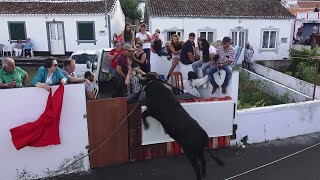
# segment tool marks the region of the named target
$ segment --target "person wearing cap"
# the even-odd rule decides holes
[[[130,44],[126,44],[122,47],[122,51],[121,53],[116,59],[117,66],[116,67],[115,82],[115,86],[113,94],[113,97],[125,97],[127,96],[126,89],[127,89],[126,86],[124,82],[128,72],[128,59],[131,55],[134,50]]]
[[[224,94],[226,93],[226,88],[230,79],[232,75],[232,71],[231,64],[233,63],[235,56],[235,52],[234,48],[230,45],[230,41],[231,41],[230,37],[224,37],[221,44],[217,50],[217,55],[218,59],[216,60],[215,61],[209,69],[207,69],[207,73],[209,80],[213,87],[212,92],[213,95],[215,92],[219,87],[217,83],[215,81],[213,74],[218,71],[223,69],[226,73],[226,75],[223,83],[221,86],[223,95]]]

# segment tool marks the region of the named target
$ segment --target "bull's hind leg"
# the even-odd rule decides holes
[[[190,162],[193,167],[196,174],[197,180],[201,180],[202,179],[201,176],[201,168],[198,162],[197,161],[197,155],[193,154],[186,154],[186,155]]]
[[[151,112],[147,109],[142,113],[142,121],[145,128],[146,129],[150,128],[149,127],[149,124],[146,119],[148,116],[151,116]]]
[[[202,171],[202,177],[206,177],[206,161],[204,156],[204,152],[202,151],[200,152],[199,153],[199,158],[201,163]]]

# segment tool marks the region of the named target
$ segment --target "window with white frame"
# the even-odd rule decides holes
[[[205,39],[210,43],[213,43],[214,41],[214,31],[200,31],[199,33],[199,37]]]
[[[10,43],[14,43],[19,39],[23,40],[22,41],[26,40],[27,36],[26,33],[26,29],[25,22],[21,21],[9,21],[8,24],[9,33],[10,39]]]
[[[262,30],[262,47],[261,47],[262,49],[271,50],[276,48],[276,44],[277,34],[278,33],[277,30]]]
[[[231,38],[233,43],[233,47],[234,46],[244,47],[247,40],[247,31],[245,30],[232,30],[231,33]]]
[[[183,39],[182,35],[183,35],[182,31],[167,31],[167,41],[171,41],[172,36],[175,34],[176,34],[180,37],[180,41],[184,40]]]

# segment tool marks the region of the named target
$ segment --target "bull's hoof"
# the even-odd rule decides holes
[[[145,129],[146,131],[149,127],[149,123],[147,122],[142,123],[144,124]]]

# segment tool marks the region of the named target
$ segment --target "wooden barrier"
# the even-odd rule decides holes
[[[106,138],[110,137],[113,131],[120,126],[121,121],[126,117],[127,113],[127,102],[126,98],[112,98],[114,99],[97,100],[93,101],[89,101],[87,105],[88,121],[89,147],[90,152],[91,151],[101,144]],[[127,162],[129,153],[128,148],[128,125],[126,121],[120,128],[111,138],[110,140],[101,147],[95,152],[90,155],[90,162],[91,168],[100,167],[122,163]]]

